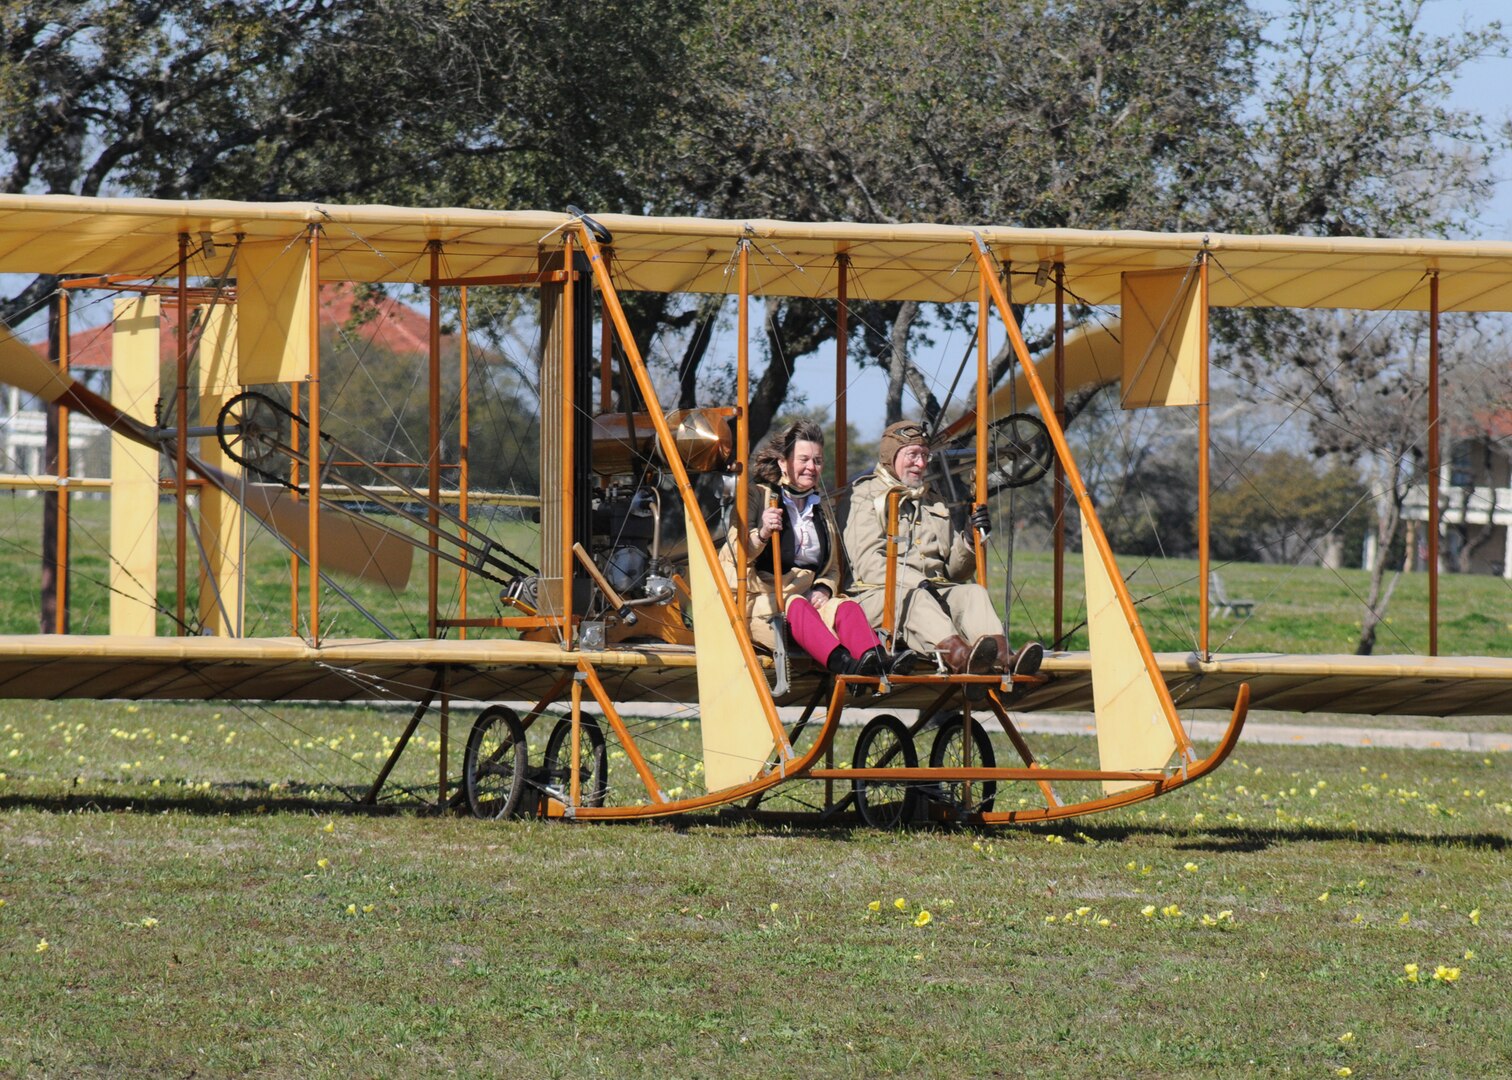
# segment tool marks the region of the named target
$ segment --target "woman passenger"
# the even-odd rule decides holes
[[[774,645],[773,620],[779,610],[785,614],[792,640],[833,674],[874,676],[909,673],[915,657],[910,650],[890,658],[861,608],[838,591],[842,573],[842,542],[833,515],[817,490],[823,465],[823,432],[815,422],[801,419],[767,440],[752,458],[748,534],[741,538],[738,522],[733,522],[720,557],[732,589],[738,579],[734,544],[744,543],[748,565],[747,616],[753,641],[770,648]],[[771,545],[774,535],[779,545],[782,574],[780,609],[775,597]]]

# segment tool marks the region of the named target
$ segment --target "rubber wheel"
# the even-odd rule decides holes
[[[490,706],[481,712],[470,731],[464,756],[463,782],[468,804],[474,816],[484,819],[499,819],[512,815],[518,807],[525,784],[528,754],[524,730],[515,712],[503,706]]]
[[[885,714],[875,717],[866,724],[858,738],[853,758],[853,768],[903,767],[914,768],[918,763],[917,754],[906,726],[897,716]],[[917,796],[913,783],[856,779],[852,783],[857,810],[863,822],[870,827],[881,829],[896,828],[913,819]]]
[[[965,763],[963,734],[964,721],[959,711],[951,714],[939,724],[931,749],[929,763],[934,768],[964,767]],[[972,722],[972,767],[996,768],[995,754],[989,735],[980,722]],[[997,790],[996,781],[972,782],[971,807],[973,812],[991,810]],[[958,811],[965,807],[965,797],[968,786],[967,782],[944,781],[936,785],[935,789],[949,806]]]
[[[606,741],[598,722],[592,716],[584,715],[580,717],[580,758],[579,765],[580,807],[598,807],[603,806],[607,789],[607,775],[608,759]],[[571,719],[563,718],[554,726],[546,745],[544,766],[545,770],[544,785],[547,792],[565,805],[570,805],[571,779]]]

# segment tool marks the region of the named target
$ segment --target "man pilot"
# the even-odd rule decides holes
[[[955,527],[948,506],[931,489],[925,478],[931,454],[925,429],[919,422],[905,420],[888,426],[881,435],[876,471],[855,483],[843,537],[854,580],[852,594],[875,626],[881,624],[885,602],[888,493],[902,489],[898,512],[898,538],[894,614],[902,643],[919,653],[938,653],[950,672],[984,674],[1000,671],[1031,675],[1038,670],[1044,652],[1040,643],[1030,641],[1016,654],[1012,654],[987,590],[974,580],[975,556],[971,529],[987,530],[991,523],[986,506],[977,506],[969,517],[969,530]]]

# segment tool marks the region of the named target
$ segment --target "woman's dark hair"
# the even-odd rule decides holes
[[[781,462],[791,456],[794,448],[799,441],[808,441],[823,446],[824,440],[823,431],[814,420],[801,419],[791,424],[781,432],[768,437],[752,457],[751,470],[753,477],[759,481],[774,485],[781,483]]]

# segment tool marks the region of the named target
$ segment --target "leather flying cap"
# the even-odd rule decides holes
[[[879,463],[891,473],[897,453],[905,447],[917,445],[928,448],[929,442],[926,429],[919,421],[903,420],[888,426],[884,431],[879,442],[878,457]]]

